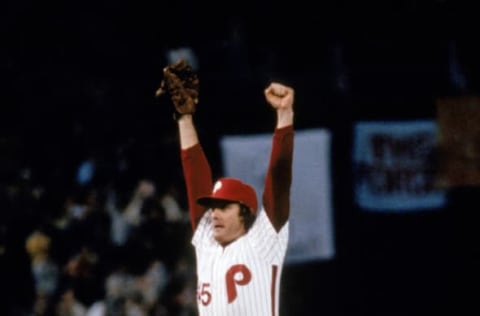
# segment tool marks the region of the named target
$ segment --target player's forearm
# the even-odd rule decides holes
[[[272,186],[274,187],[273,192],[277,192],[276,195],[282,196],[285,194],[289,194],[291,184],[292,176],[293,151],[294,141],[294,132],[293,125],[290,125],[276,130],[273,137],[272,149],[269,166],[269,173],[273,179]]]
[[[178,125],[181,149],[186,149],[190,148],[199,143],[198,135],[195,128],[193,120],[193,116],[190,114],[186,114],[181,116],[178,120]]]
[[[276,128],[282,128],[288,126],[293,125],[294,119],[294,112],[292,108],[284,108],[286,109],[279,108],[281,109],[277,109],[277,123]]]

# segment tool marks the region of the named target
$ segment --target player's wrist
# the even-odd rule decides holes
[[[173,117],[175,121],[180,123],[188,121],[191,121],[193,117],[193,114],[191,113],[183,113],[183,114],[176,111],[173,113]]]
[[[294,120],[294,112],[292,108],[287,108],[289,109],[281,109],[277,110],[277,123],[276,128],[281,128],[287,126],[292,125]]]

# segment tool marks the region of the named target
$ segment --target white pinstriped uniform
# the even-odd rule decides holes
[[[279,296],[282,267],[287,249],[289,230],[289,222],[287,222],[277,234],[268,217],[263,207],[258,213],[255,222],[248,232],[224,248],[214,239],[211,221],[211,210],[207,211],[203,216],[192,238],[192,243],[195,247],[197,259],[197,302],[200,316],[279,316]]]

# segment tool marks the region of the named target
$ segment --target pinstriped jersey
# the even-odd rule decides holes
[[[280,281],[283,263],[287,249],[289,229],[289,222],[285,224],[279,232],[275,231],[263,208],[258,214],[253,225],[247,233],[224,248],[215,241],[211,221],[211,210],[207,211],[202,218],[193,236],[192,243],[195,247],[197,259],[197,299],[199,315],[204,316],[278,316]]]

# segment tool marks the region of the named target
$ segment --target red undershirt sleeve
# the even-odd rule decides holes
[[[294,134],[293,124],[282,128],[275,129],[272,142],[272,149],[265,184],[263,196],[263,203],[267,214],[274,228],[279,231],[288,220],[290,209],[290,190],[292,179],[292,166],[293,156]]]
[[[209,195],[213,186],[211,169],[204,152],[200,144],[197,144],[189,148],[181,150],[181,157],[184,177],[188,201],[189,211],[192,228],[194,231],[201,218],[207,209],[197,203],[197,199],[202,196]]]

